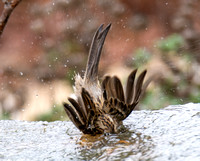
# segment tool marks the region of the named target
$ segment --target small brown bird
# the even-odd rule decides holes
[[[104,133],[117,133],[119,125],[121,125],[123,120],[127,118],[138,103],[143,89],[142,87],[144,78],[146,74],[146,70],[144,70],[138,77],[136,82],[135,80],[137,69],[132,71],[128,77],[125,92],[124,91],[121,82],[118,77],[114,76],[113,77],[107,76],[102,80],[101,86],[98,77],[98,66],[100,58],[102,48],[107,34],[112,24],[109,24],[103,31],[103,25],[101,25],[94,35],[92,43],[90,48],[88,61],[85,74],[83,78],[79,75],[75,75],[75,86],[74,88],[76,99],[70,98],[69,96],[68,101],[72,104],[63,103],[66,112],[68,116],[77,128],[85,134],[92,134],[92,135]]]

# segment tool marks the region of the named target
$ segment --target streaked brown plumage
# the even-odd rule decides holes
[[[146,69],[138,76],[137,80],[135,79],[137,71],[137,69],[132,71],[128,77],[125,92],[124,91],[121,82],[118,77],[114,76],[113,77],[107,76],[103,79],[101,86],[98,77],[98,66],[100,58],[102,48],[107,34],[110,28],[111,24],[109,24],[103,31],[103,25],[101,25],[95,34],[90,48],[88,61],[85,74],[82,79],[79,74],[75,76],[75,85],[74,89],[75,91],[76,99],[68,98],[68,101],[72,104],[64,103],[64,107],[67,114],[76,127],[85,134],[90,134],[94,135],[99,133],[116,133],[118,130],[118,126],[121,125],[123,120],[127,118],[134,108],[138,103],[143,89],[142,88],[144,78],[146,74]]]

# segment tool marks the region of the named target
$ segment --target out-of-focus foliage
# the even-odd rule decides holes
[[[151,53],[145,48],[141,48],[137,49],[134,53],[134,57],[133,64],[136,68],[138,68],[142,66],[147,63],[150,59],[151,57]]]
[[[176,50],[180,49],[181,46],[183,46],[184,40],[182,36],[178,34],[173,34],[171,35],[166,38],[162,40],[158,41],[157,45],[160,50],[164,52],[174,51],[178,51]]]
[[[166,68],[162,71],[160,76],[153,83],[154,87],[147,91],[145,96],[141,104],[140,109],[158,109],[166,106],[172,104],[183,104],[189,102],[196,102],[194,103],[200,102],[200,93],[199,95],[200,87],[200,78],[197,78],[198,73],[198,69],[200,65],[196,60],[193,53],[189,52],[185,49],[183,47],[185,44],[184,40],[182,36],[177,34],[174,34],[169,36],[164,39],[157,42],[157,49],[155,51],[162,61]],[[150,63],[152,62],[147,62]]]
[[[183,100],[182,99],[178,99],[175,97],[168,95],[163,91],[162,90],[159,86],[158,88],[154,88],[154,90],[148,91],[147,91],[145,96],[142,100],[139,106],[140,111],[141,110],[146,109],[157,110],[161,108],[165,107],[171,104],[175,105],[176,104],[183,104]]]
[[[6,120],[10,119],[10,113],[8,112],[2,112],[0,116],[0,120]]]

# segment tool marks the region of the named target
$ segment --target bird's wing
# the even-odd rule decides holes
[[[103,111],[104,109],[105,113],[112,115],[117,121],[121,121],[128,117],[129,115],[138,103],[139,102],[142,91],[142,87],[144,79],[146,74],[146,70],[143,71],[138,77],[135,84],[135,77],[137,70],[134,70],[129,76],[127,81],[126,94],[126,99],[123,99],[124,98],[124,94],[123,89],[121,85],[121,83],[117,77],[105,77],[105,78],[102,83],[102,85],[104,100]],[[116,84],[118,85],[113,85]],[[120,90],[120,95],[119,93]]]
[[[115,98],[119,99],[120,101],[124,102],[125,98],[124,96],[124,92],[121,81],[120,80],[117,76],[109,77],[111,76],[106,76],[103,81],[102,83],[102,87],[104,99],[108,100],[108,99],[112,97]]]
[[[63,103],[65,111],[70,119],[74,124],[77,128],[85,134],[93,134],[94,132],[90,125],[92,125],[92,120],[93,122],[96,111],[96,108],[94,103],[91,97],[87,91],[83,88],[82,89],[82,94],[81,92],[82,101],[84,105],[82,105],[72,98],[68,98],[68,100],[71,104],[71,105],[67,103]],[[85,113],[86,110],[86,115]]]
[[[125,93],[126,97],[126,103],[129,104],[132,102],[134,94],[134,86],[135,78],[137,70],[138,69],[136,69],[132,71],[128,77],[126,87],[126,95]]]
[[[97,110],[94,101],[93,103],[93,99],[90,95],[86,89],[82,88],[82,93],[81,93],[85,108],[87,108],[89,112],[88,113],[86,121],[86,126],[89,126],[93,124],[92,122],[96,113],[97,113]]]
[[[63,103],[65,111],[70,119],[74,124],[80,131],[84,131],[86,129],[85,126],[84,121],[83,123],[81,119],[80,118],[80,117],[77,112],[76,109],[75,109],[70,105],[67,103]]]

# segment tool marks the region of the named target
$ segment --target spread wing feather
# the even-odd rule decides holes
[[[127,82],[126,93],[126,98],[124,98],[124,92],[122,87],[121,82],[116,76],[112,77],[105,77],[105,78],[102,83],[102,87],[105,94],[107,96],[104,102],[103,109],[105,112],[106,113],[114,117],[117,121],[121,121],[128,117],[129,115],[138,103],[142,92],[142,87],[144,79],[146,74],[146,70],[144,71],[139,75],[137,80],[135,84],[135,80],[137,69],[133,71],[132,71],[128,78]]]
[[[85,129],[85,125],[81,123],[81,122],[77,114],[71,106],[67,103],[63,103],[65,111],[69,117],[70,119],[79,130],[83,131]]]
[[[86,117],[87,117],[84,112],[83,108],[73,99],[72,98],[68,98],[68,101],[72,104],[75,109],[76,112],[79,119],[82,123],[83,124],[85,124]]]
[[[129,104],[132,102],[134,93],[134,86],[135,78],[137,70],[138,69],[136,69],[132,71],[128,77],[127,81],[126,90],[126,103]]]

